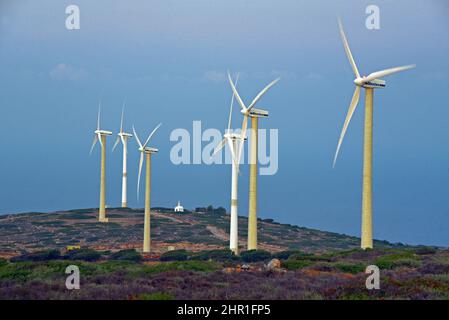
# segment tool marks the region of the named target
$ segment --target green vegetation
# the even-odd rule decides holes
[[[188,259],[189,255],[189,254],[186,250],[182,249],[180,250],[174,250],[166,252],[165,253],[161,255],[160,260],[163,261],[184,261]]]
[[[265,261],[271,259],[271,253],[267,251],[263,250],[249,250],[241,253],[241,259],[245,262],[252,262]]]
[[[124,249],[126,250],[121,250],[112,254],[110,257],[111,260],[118,260],[133,261],[138,262],[142,260],[142,256],[134,249]]]
[[[210,260],[223,262],[228,261],[237,261],[241,259],[235,255],[232,250],[227,249],[223,249],[225,250],[217,250],[203,251],[199,253],[192,255],[191,259],[194,260]]]
[[[99,252],[95,250],[86,248],[87,249],[81,249],[68,251],[65,256],[65,259],[74,260],[91,261],[95,261],[99,260],[102,256],[103,255]]]
[[[175,298],[170,293],[160,292],[155,292],[157,293],[146,294],[146,293],[138,295],[136,298],[136,300],[172,300]]]
[[[345,273],[357,274],[358,273],[364,272],[366,269],[366,265],[365,265],[361,263],[348,263],[341,262],[337,263],[334,263],[330,265],[341,271]]]
[[[54,249],[52,250],[48,250],[31,253],[27,253],[20,256],[15,257],[11,259],[12,262],[29,261],[45,261],[50,260],[61,259],[62,258],[59,251]]]
[[[409,251],[402,251],[402,252],[391,254],[384,255],[374,260],[374,264],[381,269],[392,269],[403,266],[412,267],[419,267],[420,263],[419,257],[413,253]]]
[[[220,269],[220,267],[217,263],[209,261],[178,261],[174,262],[169,262],[157,264],[153,266],[145,266],[142,271],[146,274],[155,274],[163,272],[179,270],[184,270],[202,272],[209,272],[216,271]]]
[[[272,255],[273,257],[281,260],[286,260],[290,258],[290,256],[295,255],[299,256],[300,255],[304,255],[304,253],[303,253],[298,250],[288,250],[284,251],[278,252]]]
[[[283,261],[281,264],[282,267],[288,270],[296,270],[304,268],[312,265],[313,263],[312,261],[306,260],[285,260],[287,261]]]

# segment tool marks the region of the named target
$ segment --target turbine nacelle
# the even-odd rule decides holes
[[[242,135],[237,133],[228,133],[230,132],[226,133],[225,132],[224,137],[225,139],[236,140],[244,140],[248,139],[246,137],[242,137]]]
[[[122,132],[121,132],[117,134],[118,136],[126,138],[130,138],[134,136],[133,135],[128,133]]]
[[[139,148],[139,151],[144,153],[149,154],[157,153],[159,149],[150,147],[146,147],[144,148]]]
[[[103,135],[107,136],[112,135],[112,132],[111,131],[103,130],[95,130],[94,134],[95,133],[97,135]]]
[[[386,86],[386,81],[384,80],[378,79],[368,80],[366,76],[362,76],[364,77],[357,78],[354,80],[354,84],[361,87],[366,88],[385,88]]]
[[[266,110],[255,108],[254,108],[250,111],[249,116],[252,117],[267,117],[269,116],[269,112]]]

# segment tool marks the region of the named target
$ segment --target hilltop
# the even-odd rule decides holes
[[[0,216],[0,257],[10,257],[26,252],[48,249],[60,249],[74,245],[101,250],[116,250],[132,248],[140,249],[142,244],[143,230],[143,209],[109,208],[107,214],[110,222],[105,224],[97,221],[97,209],[82,209],[44,213],[36,212],[4,215]],[[228,233],[230,216],[219,210],[214,210],[210,212],[197,212],[175,213],[170,209],[160,208],[153,208],[151,224],[152,240],[152,250],[156,255],[171,249],[184,249],[192,251],[221,249],[228,248]],[[277,223],[271,219],[259,220],[259,248],[274,252],[286,250],[299,250],[310,253],[321,253],[331,251],[359,248],[360,238],[330,232],[322,231],[286,224]],[[239,217],[239,233],[242,250],[246,247],[247,227],[247,217]],[[375,247],[380,248],[401,246],[383,241],[375,241]]]

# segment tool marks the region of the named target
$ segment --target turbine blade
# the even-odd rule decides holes
[[[101,99],[99,102],[98,112],[97,121],[97,130],[100,130],[100,122],[101,106]]]
[[[237,167],[238,169],[238,164],[235,153],[233,141],[232,143],[231,139],[227,138],[226,141],[227,139],[228,146],[229,146],[232,158],[232,160]]]
[[[103,145],[102,136],[100,133],[96,134],[98,135],[98,139],[101,146],[103,149]]]
[[[411,69],[416,67],[416,65],[408,65],[406,66],[396,67],[383,70],[372,73],[365,78],[364,80],[367,81],[372,81],[372,80],[387,76],[395,73]]]
[[[280,80],[280,78],[278,78],[274,80],[269,84],[261,91],[259,93],[253,100],[249,106],[248,109],[248,111],[252,109],[257,102],[268,90]]]
[[[145,144],[143,145],[144,149],[147,145],[149,141],[154,134],[162,124],[163,123],[159,123],[153,130],[150,134],[145,142]]]
[[[144,152],[141,152],[139,163],[138,179],[137,184],[137,200],[139,200],[139,194],[140,184],[140,180],[142,168],[144,157]]]
[[[341,145],[343,140],[350,121],[359,101],[360,93],[360,87],[356,85],[356,88],[349,107],[347,114],[338,143],[333,163],[333,167],[335,167],[335,165]]]
[[[94,138],[89,154],[91,154],[98,140],[97,134],[96,136],[95,134]]]
[[[232,121],[232,113],[234,101],[235,96],[234,92],[232,95],[230,109],[228,120],[228,129],[227,131],[229,134]],[[239,77],[239,73],[237,73],[235,85],[236,87],[238,82]]]
[[[243,150],[244,140],[246,136],[247,127],[248,121],[248,117],[245,113],[243,120],[242,127],[241,131],[240,138],[239,150],[237,156],[238,165],[240,164],[242,152]]]
[[[246,110],[246,108],[236,89],[236,88],[231,78],[229,71],[228,72],[228,79],[232,89],[234,95],[242,109]]]
[[[342,23],[340,19],[338,19],[340,33],[344,46],[346,53],[352,68],[357,78],[361,77],[360,76],[359,72],[356,65],[355,61],[353,57],[349,46],[348,41],[345,34]]]
[[[211,157],[211,158],[217,154],[226,144],[226,138],[222,139],[218,145],[214,148],[214,151]]]
[[[121,134],[123,131],[123,124],[124,116],[125,102],[123,104],[121,117],[120,130]]]
[[[113,149],[112,147],[112,151],[114,151],[118,144],[120,140],[120,136],[118,136],[115,143],[114,144]]]
[[[133,130],[134,136],[136,139],[140,148],[144,148],[143,147],[137,134],[135,130],[134,126],[132,126]]]

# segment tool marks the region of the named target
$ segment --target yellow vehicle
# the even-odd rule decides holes
[[[70,245],[72,246],[67,246],[66,249],[67,251],[78,250],[81,248],[79,245]]]

